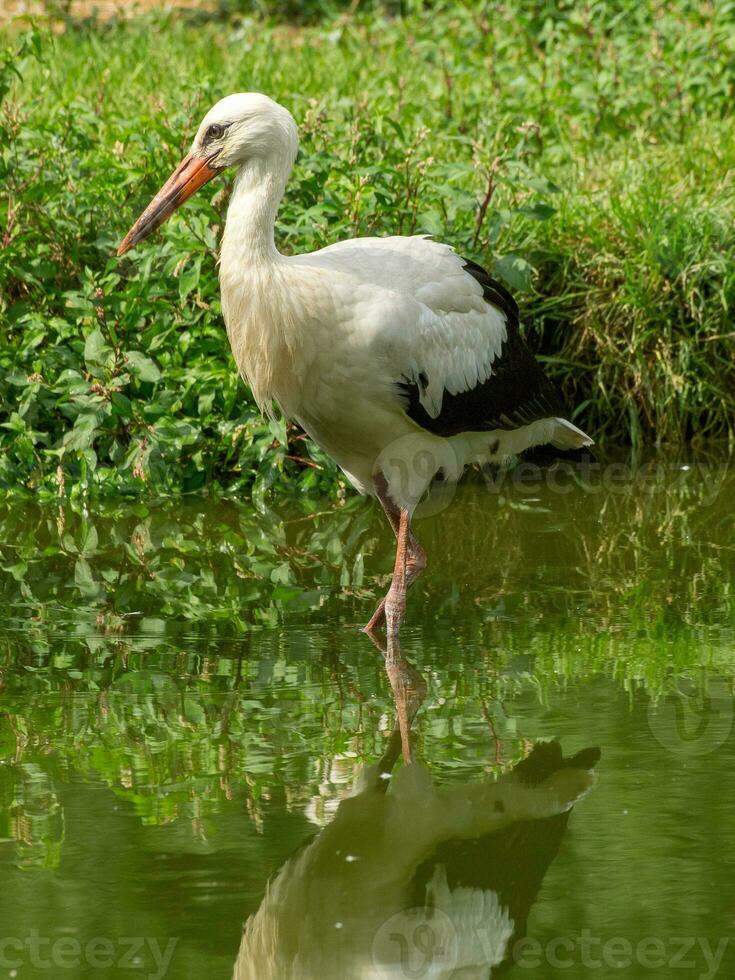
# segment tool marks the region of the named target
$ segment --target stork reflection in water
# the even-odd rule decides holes
[[[397,724],[382,759],[362,771],[353,795],[341,801],[331,822],[274,876],[257,911],[247,920],[234,970],[234,980],[385,980],[413,975],[442,980],[460,976],[465,980],[488,980],[513,962],[514,944],[526,935],[528,916],[548,867],[558,851],[572,807],[590,791],[600,751],[591,748],[564,759],[558,742],[538,743],[526,758],[499,779],[436,786],[411,747],[411,724],[425,694],[425,683],[392,643],[385,656],[396,703]],[[402,753],[405,764],[396,767]]]

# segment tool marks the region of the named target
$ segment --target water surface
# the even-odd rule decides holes
[[[454,820],[472,783],[512,786],[514,768],[544,742],[557,738],[565,757],[598,746],[597,778],[566,816],[517,819],[510,796],[502,819],[516,837],[486,839],[488,881],[519,908],[526,890],[527,938],[495,973],[519,977],[729,977],[735,969],[735,849],[733,703],[735,652],[733,498],[735,471],[719,458],[696,457],[555,479],[470,480],[445,509],[416,522],[431,565],[411,594],[400,648],[381,653],[359,630],[389,580],[393,542],[374,505],[354,497],[269,504],[211,499],[4,503],[0,508],[0,977],[197,977],[266,976],[265,965],[238,957],[244,922],[263,905],[266,883],[274,875],[305,894],[303,915],[267,920],[275,935],[287,937],[312,915],[326,871],[298,865],[298,855],[316,855],[362,768],[389,759],[388,795],[413,792],[399,828],[360,817],[352,836],[356,858],[370,861],[359,900],[334,920],[343,951],[372,931],[363,976],[448,976],[461,959],[456,937],[437,954],[438,929],[420,932],[390,916],[392,879],[410,843],[401,844],[408,812],[419,829],[437,818],[435,795],[443,793]],[[307,938],[312,954],[329,958],[337,947],[323,924]],[[348,896],[347,866],[330,870],[334,894]],[[414,763],[401,761],[400,726],[416,714],[403,742]],[[425,883],[414,869],[412,906]]]

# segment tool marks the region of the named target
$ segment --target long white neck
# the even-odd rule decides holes
[[[274,243],[274,228],[277,211],[291,168],[290,163],[279,169],[252,161],[239,168],[228,211],[221,247],[220,274],[222,309],[233,354],[241,372],[250,385],[256,401],[268,413],[273,399],[277,399],[285,410],[287,396],[279,388],[279,378],[282,384],[290,379],[291,347],[286,332],[292,320],[289,304],[289,292],[283,281],[287,275],[285,263]]]
[[[275,169],[266,166],[265,161],[252,160],[240,167],[237,174],[228,210],[222,241],[221,254],[222,272],[227,275],[235,268],[241,276],[245,266],[266,266],[277,261],[280,257],[275,245],[274,230],[277,212],[291,168],[285,166]]]

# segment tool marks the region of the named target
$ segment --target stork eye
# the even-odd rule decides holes
[[[211,124],[207,129],[205,133],[205,142],[209,142],[218,139],[223,135],[225,127],[219,124]]]

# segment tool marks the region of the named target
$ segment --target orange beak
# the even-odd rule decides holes
[[[149,204],[129,231],[117,251],[117,255],[121,256],[131,249],[155,230],[184,202],[198,189],[219,173],[225,168],[211,166],[208,160],[188,155],[180,164]]]

